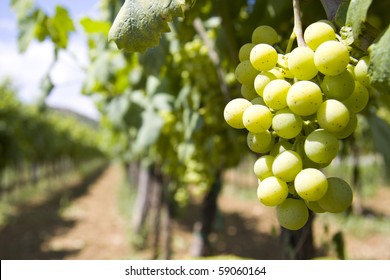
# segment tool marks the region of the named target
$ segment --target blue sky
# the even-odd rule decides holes
[[[53,60],[53,46],[48,42],[33,42],[27,51],[23,54],[18,53],[17,42],[17,25],[14,13],[10,7],[11,0],[0,0],[0,80],[6,77],[11,77],[18,89],[18,95],[23,102],[34,102],[38,97],[39,82],[46,72],[50,64]],[[96,119],[99,115],[94,105],[92,98],[81,95],[80,91],[85,74],[80,67],[87,65],[88,61],[85,41],[80,28],[78,34],[71,36],[69,44],[69,49],[72,55],[67,52],[60,53],[58,62],[53,70],[51,77],[56,87],[47,100],[48,106],[67,108]],[[66,7],[77,22],[82,16],[95,16],[98,12],[99,0],[35,0],[36,4],[48,13],[52,13],[56,5],[62,5]]]

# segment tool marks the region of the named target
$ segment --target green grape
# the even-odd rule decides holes
[[[296,137],[301,131],[303,126],[303,122],[301,117],[295,114],[288,108],[284,108],[276,112],[272,120],[272,128],[278,136],[287,139],[291,139]]]
[[[297,193],[300,197],[308,201],[317,201],[323,197],[327,190],[328,184],[326,176],[319,170],[314,168],[306,168],[299,172],[295,178],[294,182],[294,186]]]
[[[290,83],[284,80],[279,79],[275,79],[275,80],[270,81],[265,87],[263,91],[263,98],[266,105],[275,110],[278,110],[286,107],[287,106],[286,97],[291,85]]]
[[[352,93],[355,87],[355,81],[353,76],[349,70],[344,70],[341,74],[333,76],[325,75],[321,85],[323,91],[325,95],[328,99],[336,99],[342,101],[349,97]]]
[[[287,198],[288,194],[288,187],[286,183],[280,179],[273,176],[270,176],[261,181],[257,189],[257,195],[260,202],[266,206],[276,206],[282,203]]]
[[[299,230],[305,225],[308,220],[309,215],[307,206],[303,200],[291,198],[286,198],[284,202],[276,207],[277,213],[277,218],[281,226],[287,229],[292,230]]]
[[[313,78],[317,75],[318,71],[314,63],[314,51],[307,47],[296,47],[288,56],[288,68],[295,77],[300,80],[309,80]]]
[[[254,88],[258,95],[262,97],[265,86],[271,81],[276,79],[276,77],[275,75],[271,73],[266,71],[267,72],[262,72],[255,77],[254,84]]]
[[[231,127],[239,129],[245,128],[242,118],[243,114],[246,109],[247,108],[253,104],[249,101],[243,98],[237,98],[232,100],[225,106],[224,111],[224,118],[225,120]]]
[[[254,105],[266,105],[262,97],[258,96],[257,97],[251,100],[251,103]]]
[[[269,73],[274,74],[274,76],[278,79],[284,79],[284,73],[281,68],[277,67],[275,67],[268,71]]]
[[[259,97],[258,96],[252,84],[248,85],[247,84],[243,84],[241,87],[241,95],[246,99],[251,100],[257,97]]]
[[[284,55],[282,54],[278,54],[278,60],[277,64],[280,68],[280,72],[281,70],[285,78],[294,78],[294,76],[288,68],[288,62],[287,64],[288,58],[288,54]]]
[[[309,159],[316,163],[327,164],[331,162],[337,155],[339,148],[339,141],[334,135],[327,131],[323,129],[317,129],[309,134],[306,139],[304,145],[304,149],[305,153]]]
[[[269,152],[272,148],[274,144],[274,140],[271,135],[271,133],[267,130],[259,133],[255,133],[249,132],[247,136],[247,144],[250,149],[251,150],[256,153],[265,153]]]
[[[272,164],[274,160],[274,157],[270,155],[265,155],[263,156],[262,156],[255,161],[253,169],[255,174],[258,178],[258,179],[263,180],[268,177],[273,176],[272,169]]]
[[[333,99],[328,99],[321,104],[317,112],[317,117],[318,123],[320,127],[325,129],[330,132],[335,133],[342,131],[348,124],[350,118],[350,114],[348,108],[341,102],[337,100]]]
[[[273,45],[279,41],[279,38],[277,33],[275,29],[270,26],[264,25],[260,25],[262,26],[259,26],[253,31],[252,36],[252,43],[256,44],[265,43],[271,45]]]
[[[333,213],[339,213],[344,211],[352,205],[353,195],[352,190],[348,183],[342,179],[337,177],[329,177],[328,180],[328,189],[324,196],[318,201],[319,206],[326,211]]]
[[[316,213],[324,213],[327,212],[323,209],[321,207],[318,202],[319,201],[305,201],[306,206],[312,211]]]
[[[249,60],[250,56],[251,49],[256,45],[252,43],[245,43],[239,50],[239,61],[241,62],[247,60]]]
[[[314,62],[318,70],[325,75],[337,75],[342,73],[346,68],[349,62],[349,52],[347,47],[343,43],[336,41],[326,41],[319,46],[316,50],[314,54]]]
[[[270,152],[270,156],[271,154],[274,158],[275,157],[279,154],[286,150],[291,150],[293,145],[293,144],[287,141],[288,140],[283,140],[278,142],[277,142],[273,147]]]
[[[350,116],[349,121],[346,127],[342,130],[336,133],[332,133],[339,139],[344,139],[348,137],[353,134],[357,127],[357,118],[356,114],[352,113],[350,113]]]
[[[347,99],[343,100],[343,102],[346,106],[352,113],[356,113],[360,112],[367,106],[369,99],[369,93],[367,88],[359,82],[357,80],[355,83],[355,87],[353,92]]]
[[[347,71],[349,71],[351,75],[352,75],[354,80],[355,80],[355,75],[354,70],[355,66],[351,64],[348,64],[347,67]]]
[[[322,21],[318,21],[311,24],[305,29],[304,34],[304,39],[306,43],[312,50],[316,50],[321,44],[327,41],[335,40],[336,38],[336,34],[333,27],[326,22]]]
[[[310,168],[321,169],[326,167],[330,165],[330,162],[326,163],[317,163],[309,159],[305,153],[303,153],[302,158],[303,165],[303,169]]]
[[[255,78],[259,72],[254,68],[249,60],[245,60],[239,64],[238,65],[235,70],[235,76],[238,81],[242,84],[253,84]]]
[[[275,159],[272,165],[272,171],[275,176],[281,179],[286,182],[293,182],[296,176],[302,169],[302,160],[300,156],[297,152],[290,150],[286,150],[275,157]]]
[[[291,111],[298,115],[303,116],[308,116],[314,114],[318,109],[322,102],[322,93],[320,87],[316,83],[309,81],[298,81],[291,86],[288,92],[287,97],[287,104]]]
[[[243,116],[243,121],[244,125],[248,131],[255,133],[263,132],[264,131],[269,129],[271,125],[272,121],[272,114],[270,110],[266,106],[262,105],[252,105],[245,109],[242,118]]]
[[[368,72],[369,61],[369,57],[367,56],[363,56],[358,62],[354,69],[355,79],[363,85],[367,87],[371,86],[370,85],[370,78]]]
[[[250,55],[250,61],[253,67],[258,70],[261,71],[267,71],[271,69],[276,66],[278,55],[276,51],[272,46],[267,44],[261,43],[262,44],[258,44],[252,48]]]

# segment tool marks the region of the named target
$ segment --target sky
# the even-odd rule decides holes
[[[41,43],[35,41],[31,43],[27,51],[21,55],[18,51],[17,40],[17,25],[16,18],[10,7],[11,0],[0,0],[0,81],[7,77],[11,77],[18,91],[18,95],[21,101],[27,103],[34,103],[39,97],[39,85],[41,80],[47,72],[50,65],[53,60],[53,47],[51,43],[47,41]],[[79,25],[77,28],[78,32],[70,37],[69,46],[69,52],[60,52],[58,61],[51,74],[55,88],[46,101],[49,106],[69,109],[91,118],[98,119],[99,114],[91,97],[85,96],[80,93],[85,74],[81,68],[88,64],[86,40]],[[84,16],[93,16],[98,14],[98,10],[99,0],[35,0],[36,4],[47,12],[52,14],[56,5],[62,5],[67,8],[77,23]]]

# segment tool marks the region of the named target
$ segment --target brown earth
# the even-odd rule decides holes
[[[130,248],[124,216],[119,213],[118,200],[118,188],[122,179],[122,173],[119,167],[112,165],[102,173],[92,177],[88,181],[66,189],[44,203],[38,203],[22,207],[17,216],[0,230],[0,259],[130,259],[149,254],[135,252]],[[265,259],[280,259],[279,227],[273,209],[261,206],[256,200],[243,199],[229,191],[224,191],[219,200],[220,212],[216,221],[216,232],[210,236],[215,254],[232,255],[244,258]],[[370,229],[363,234],[347,229],[344,234],[347,257],[353,259],[390,259],[390,227],[378,230]],[[390,214],[390,188],[381,188],[375,196],[364,201],[368,224],[371,218],[389,220]],[[315,246],[323,248],[331,244],[332,235],[342,229],[343,225],[332,217],[316,218],[314,228],[316,235]],[[191,223],[176,223],[173,237],[174,259],[187,259],[192,240]]]
[[[118,190],[122,177],[118,166],[112,165],[101,173],[94,174],[85,181],[67,187],[44,203],[34,203],[22,207],[14,218],[4,227],[0,229],[0,259],[119,259],[126,258],[129,253],[129,245],[126,238],[125,222],[119,214],[117,204]]]

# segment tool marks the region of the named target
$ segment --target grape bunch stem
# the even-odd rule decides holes
[[[297,41],[299,47],[305,47],[307,46],[304,40],[303,32],[302,27],[301,15],[300,2],[299,0],[293,0],[293,4],[294,20],[294,31]]]

